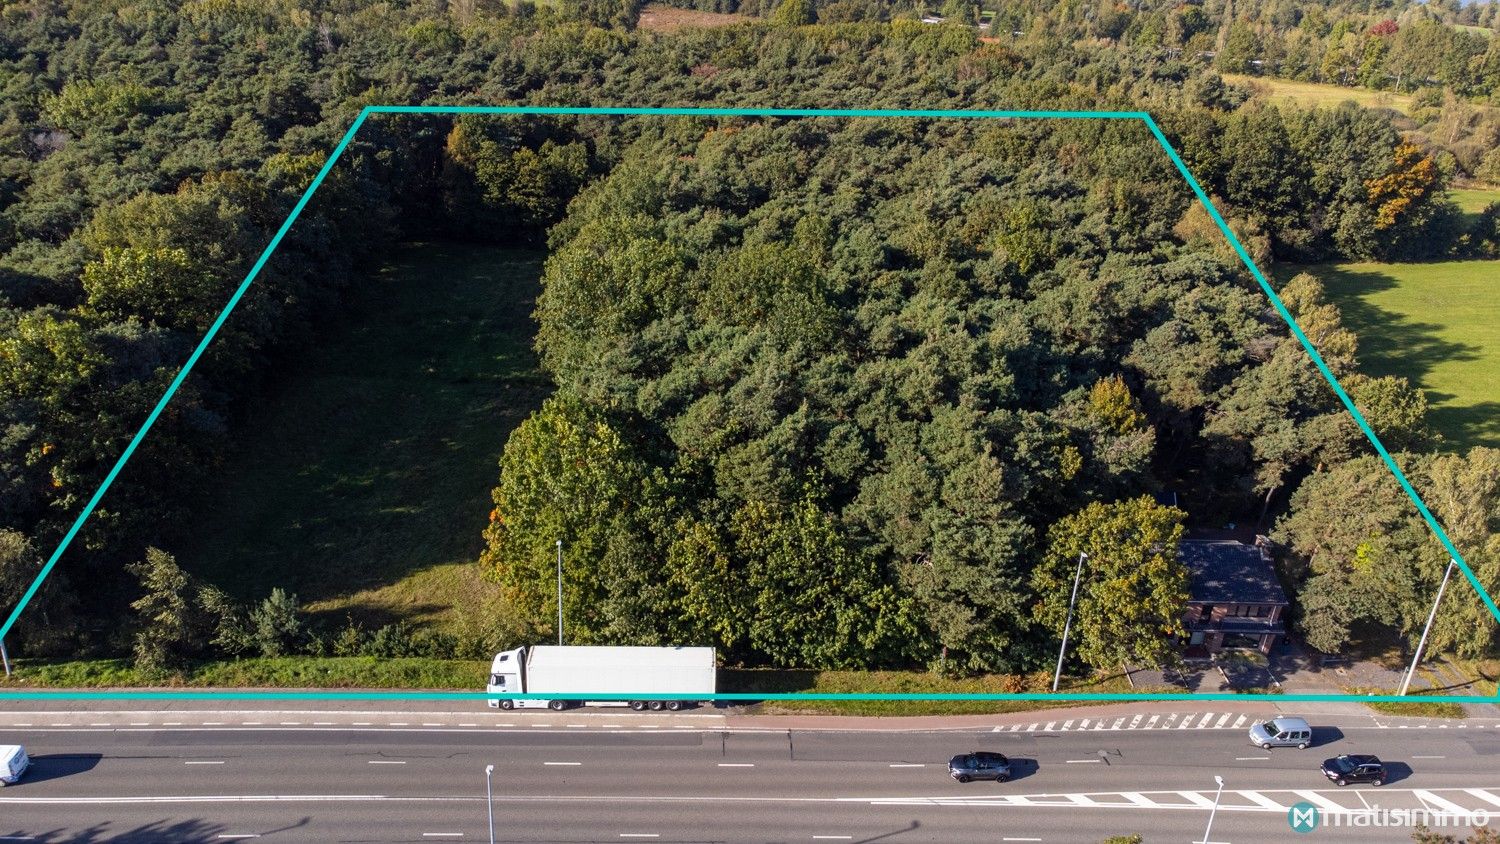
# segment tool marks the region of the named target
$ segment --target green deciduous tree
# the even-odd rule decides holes
[[[1054,523],[1048,530],[1046,551],[1032,579],[1038,598],[1036,618],[1059,636],[1066,618],[1078,555],[1087,553],[1070,638],[1080,659],[1096,669],[1131,664],[1165,665],[1174,659],[1173,637],[1180,634],[1188,595],[1188,571],[1176,554],[1185,514],[1174,508],[1159,506],[1148,496],[1107,504],[1095,503]]]

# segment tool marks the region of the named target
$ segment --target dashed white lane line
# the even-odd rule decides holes
[[[642,839],[651,838],[659,838],[660,834],[648,833],[620,833],[618,837],[625,838],[638,838]]]
[[[389,726],[408,726],[409,722],[389,722]]]
[[[259,838],[260,834],[237,834],[225,833],[216,835],[216,839],[227,839],[234,840]]]
[[[717,763],[717,767],[755,767],[754,763]]]
[[[1269,760],[1270,756],[1255,756],[1251,757],[1235,757],[1236,761],[1250,761]]]
[[[149,726],[149,722],[130,722],[130,726]]]
[[[579,729],[583,729],[587,728],[587,724],[568,724],[564,726],[567,728]]]
[[[183,722],[162,722],[162,726],[182,726]]]
[[[368,760],[367,764],[380,764],[403,765],[407,763],[404,761],[396,760]]]
[[[184,765],[221,765],[226,763],[221,760],[217,761],[197,760],[191,760],[189,761],[184,761]]]
[[[851,840],[853,836],[847,835],[814,835],[811,837],[815,840]]]
[[[465,833],[459,832],[423,832],[422,835],[425,838],[452,838],[463,837]]]
[[[68,727],[73,725],[69,722],[56,722],[51,724],[48,726],[55,727]]]
[[[471,728],[476,727],[479,725],[476,723],[461,723],[457,726],[462,727]]]
[[[319,726],[324,726],[333,725],[334,722],[324,721],[314,721],[312,725]]]
[[[91,722],[88,726],[95,727],[106,727],[111,725],[107,722]]]
[[[1013,842],[1039,842],[1043,839],[1030,837],[1003,837],[1000,841]]]
[[[439,722],[422,722],[421,726],[426,727],[439,727],[444,725]]]
[[[895,768],[917,768],[924,767],[924,763],[890,763],[888,767]]]
[[[226,722],[222,721],[207,721],[203,722],[203,726],[218,726],[225,725]]]
[[[582,762],[554,761],[545,761],[543,766],[581,766]]]
[[[372,722],[365,721],[363,722],[357,722],[353,722],[353,726],[371,726]]]
[[[1083,759],[1079,760],[1065,760],[1065,764],[1096,764],[1101,763],[1101,759]]]
[[[1447,757],[1443,755],[1414,755],[1409,758],[1418,759],[1443,759]]]
[[[265,722],[257,721],[242,721],[241,724],[243,726],[258,726],[263,724]]]
[[[302,722],[288,721],[279,722],[279,725],[284,726],[300,726]]]

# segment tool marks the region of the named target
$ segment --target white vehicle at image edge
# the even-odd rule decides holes
[[[716,654],[712,647],[552,646],[523,647],[495,655],[487,692],[506,695],[591,694],[617,695],[628,699],[600,703],[629,706],[637,711],[646,709],[675,711],[695,704],[716,692]],[[561,710],[591,701],[544,699],[490,699],[489,706],[503,708],[546,708]],[[631,695],[652,696],[628,700]]]
[[[1270,749],[1274,747],[1295,747],[1299,749],[1305,749],[1313,743],[1313,734],[1311,726],[1303,718],[1291,716],[1279,716],[1272,719],[1258,722],[1252,725],[1249,731],[1249,738],[1251,743],[1263,749]]]
[[[31,763],[24,747],[19,745],[0,745],[0,784],[8,785],[18,782]]]

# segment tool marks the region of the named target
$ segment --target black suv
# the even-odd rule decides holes
[[[949,764],[950,776],[962,784],[975,780],[993,779],[999,782],[1007,782],[1011,776],[1010,762],[1003,754],[991,752],[973,752],[952,757]]]
[[[1371,755],[1342,755],[1324,761],[1321,768],[1323,774],[1337,785],[1344,786],[1350,783],[1367,782],[1377,787],[1382,785],[1387,779],[1386,769],[1378,757]]]

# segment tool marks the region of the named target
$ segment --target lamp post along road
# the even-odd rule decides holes
[[[495,840],[494,831],[492,788],[492,774],[494,769],[494,765],[487,765],[485,769],[487,798],[488,826],[490,844],[494,844]]]
[[[1399,695],[1405,696],[1424,651],[1429,636],[1430,630],[1438,610],[1445,590],[1456,564],[1452,559],[1450,559],[1431,611],[1427,620],[1412,662],[1400,688]]]
[[[1071,619],[1076,601],[1083,564],[1088,557],[1087,553],[1081,552],[1079,558],[1075,574],[1069,606],[1062,638],[1062,642],[1052,685],[1052,692],[1057,693],[1060,680],[1060,675],[1063,665],[1071,624]]]
[[[556,542],[557,556],[557,611],[558,619],[557,623],[558,645],[563,646],[563,597],[562,574],[562,554],[563,542],[559,538]]]
[[[1218,788],[1205,832],[1202,841],[1198,844],[1209,844],[1211,831],[1216,811],[1220,801],[1224,784],[1224,780],[1217,774],[1214,778],[1217,784]]]

